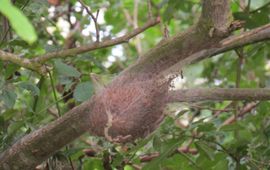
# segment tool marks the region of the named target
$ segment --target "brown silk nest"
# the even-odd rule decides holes
[[[166,102],[168,91],[168,82],[162,82],[150,76],[134,76],[123,74],[122,75],[113,80],[113,82],[101,92],[95,95],[94,100],[96,101],[90,116],[90,130],[91,134],[104,137],[113,142],[123,143],[131,141],[137,138],[143,138],[156,129],[164,117],[163,112]]]

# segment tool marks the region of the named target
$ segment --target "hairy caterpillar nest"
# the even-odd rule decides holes
[[[145,137],[155,129],[163,119],[163,108],[165,107],[168,88],[168,83],[160,82],[157,80],[146,76],[134,79],[131,76],[121,75],[100,93],[95,96],[95,104],[90,116],[90,133],[96,135],[106,137],[108,140],[121,143],[131,141],[137,138]]]

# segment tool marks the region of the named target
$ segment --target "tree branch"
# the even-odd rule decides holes
[[[227,36],[228,34],[228,29],[232,21],[231,19],[232,19],[230,8],[230,0],[220,0],[216,1],[210,0],[204,0],[202,4],[202,14],[199,23],[199,25],[211,25],[212,27],[213,35],[221,37]]]
[[[75,108],[66,113],[65,115],[59,118],[55,121],[35,131],[13,144],[11,148],[0,154],[0,169],[7,170],[34,169],[40,163],[45,160],[50,156],[58,150],[55,148],[61,148],[73,140],[81,135],[89,129],[89,114],[85,114],[94,106],[90,103],[86,102]]]
[[[230,100],[234,101],[241,100],[249,100],[247,101],[256,100],[270,100],[270,88],[247,89],[236,88],[228,89],[219,88],[216,88],[212,89],[188,89],[172,91],[169,93],[168,102],[195,102],[207,100],[218,101]]]
[[[98,42],[91,44],[69,49],[66,49],[49,53],[42,55],[37,56],[32,59],[23,58],[18,55],[10,53],[0,50],[0,59],[4,61],[9,61],[20,66],[37,72],[43,76],[46,72],[46,67],[41,64],[43,64],[49,60],[55,58],[61,58],[79,54],[91,51],[108,47],[127,42],[132,38],[143,32],[149,28],[156,25],[161,21],[158,17],[157,19],[153,19],[148,21],[144,26],[133,30],[134,31],[125,35],[114,39],[108,40],[102,42]]]
[[[15,54],[14,54],[0,50],[0,59],[4,61],[9,61],[20,66],[23,66],[21,67],[27,68],[31,70],[36,71],[41,74],[45,73],[46,69],[45,67],[40,65],[41,64],[36,63],[32,63],[30,59],[24,58],[21,57]]]
[[[199,51],[182,60],[181,60],[169,68],[160,73],[163,76],[170,74],[178,73],[180,69],[187,65],[195,63],[201,60],[221,53],[241,47],[251,44],[268,40],[270,39],[270,24],[268,24],[257,28],[250,31],[245,32],[239,35],[232,36],[224,39],[217,44],[217,46]]]
[[[99,32],[99,26],[97,21],[98,17],[99,11],[98,9],[97,13],[95,17],[92,12],[90,10],[88,6],[81,0],[79,0],[79,1],[83,7],[84,7],[86,11],[90,16],[94,22],[96,33],[96,42],[99,42],[100,41],[99,38],[100,37]]]
[[[160,18],[156,18],[158,19],[150,20],[143,26],[134,30],[130,33],[120,37],[113,39],[105,41],[99,43],[95,43],[87,45],[80,46],[80,47],[63,50],[53,52],[44,54],[45,55],[36,56],[32,61],[40,63],[44,63],[49,60],[55,58],[62,58],[87,52],[112,46],[123,43],[127,42],[132,38],[148,29],[149,28],[153,26],[154,26],[160,22]]]
[[[253,103],[249,103],[244,107],[240,110],[239,114],[236,115],[238,116],[233,115],[224,121],[222,125],[220,126],[222,126],[234,123],[237,119],[238,117],[242,117],[247,113],[248,113],[257,106],[258,106],[259,102],[251,102]]]

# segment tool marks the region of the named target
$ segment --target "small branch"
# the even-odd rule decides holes
[[[223,46],[225,52],[226,51],[229,49],[241,47],[250,44],[255,43],[260,41],[269,40],[270,38],[270,24],[266,24],[266,25],[256,28],[250,31],[245,32],[239,35],[233,36],[232,36],[221,41],[221,45]]]
[[[238,56],[237,64],[236,75],[235,87],[238,88],[240,87],[241,76],[242,68],[244,61],[245,56],[244,58],[244,51],[242,47],[241,49],[237,50],[235,50],[235,51]]]
[[[9,61],[13,63],[23,67],[26,68],[30,69],[31,70],[36,71],[41,74],[45,74],[46,70],[46,68],[37,63],[32,63],[30,59],[24,58],[21,57],[15,54],[7,52],[0,50],[0,59],[4,61]]]
[[[74,48],[47,53],[43,55],[37,56],[32,60],[33,62],[44,63],[49,60],[55,58],[63,58],[69,56],[75,55],[91,51],[108,47],[123,43],[128,42],[130,39],[143,32],[149,28],[158,24],[161,21],[158,19],[153,19],[155,20],[150,20],[142,27],[136,29],[132,32],[123,36],[113,39],[105,41],[99,43],[95,43]]]
[[[152,9],[151,0],[147,0],[148,16],[148,18],[152,19],[153,17]]]
[[[96,42],[99,42],[100,41],[99,38],[100,37],[99,32],[99,26],[97,21],[99,12],[99,11],[98,9],[97,13],[95,17],[92,12],[90,10],[88,6],[81,0],[79,0],[79,1],[86,11],[90,16],[94,22],[95,26],[96,34]]]
[[[138,28],[138,12],[139,4],[139,0],[134,0],[134,4],[133,17],[133,27],[134,29]],[[135,46],[139,56],[140,56],[140,55],[142,52],[142,48],[140,38],[138,35],[135,39]]]
[[[225,108],[218,111],[215,111],[213,114],[214,117],[216,117],[222,113],[222,112],[226,112],[227,110],[230,111],[234,111],[228,108],[232,107],[233,103],[234,102],[230,102],[229,104],[224,107]]]
[[[248,104],[243,108],[242,109],[239,113],[238,115],[237,113],[237,117],[234,115],[233,115],[223,122],[222,126],[234,123],[237,119],[238,117],[242,117],[247,113],[248,113],[253,109],[260,103],[258,102],[253,102]]]
[[[133,17],[133,27],[136,28],[138,27],[138,10],[139,0],[134,0],[134,4]]]
[[[122,8],[124,15],[127,21],[129,26],[132,26],[133,24],[133,20],[129,13],[127,9],[123,8]]]
[[[141,162],[149,162],[154,159],[160,156],[160,153],[158,152],[153,152],[153,153],[141,155],[139,158]],[[191,148],[187,149],[186,147],[181,148],[183,147],[176,149],[175,152],[178,153],[189,154],[196,155],[198,152],[198,150]]]
[[[235,50],[235,51],[238,56],[237,63],[236,73],[235,88],[240,88],[241,77],[243,64],[244,60],[244,49],[242,48],[238,49]],[[235,101],[234,104],[233,103],[235,109],[234,112],[235,117],[238,117],[239,106],[239,102],[237,101]]]
[[[219,101],[230,100],[234,101],[241,100],[250,100],[248,101],[255,100],[270,100],[270,88],[247,89],[239,89],[233,88],[231,89],[215,88],[213,89],[188,89],[182,90],[172,91],[169,93],[168,102],[193,102],[207,100]]]

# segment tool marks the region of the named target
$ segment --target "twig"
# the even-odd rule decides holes
[[[100,39],[99,30],[99,26],[97,21],[99,12],[99,10],[97,10],[97,13],[95,17],[92,12],[90,10],[88,6],[81,0],[79,0],[79,1],[86,11],[90,16],[94,22],[95,26],[96,34],[96,42],[97,42],[101,41],[98,39]]]
[[[63,50],[47,53],[46,54],[37,56],[31,60],[33,62],[44,63],[49,60],[55,58],[62,58],[66,57],[83,53],[88,52],[95,50],[104,48],[127,42],[132,38],[148,29],[149,28],[158,24],[161,21],[158,19],[153,19],[155,20],[150,20],[143,26],[139,28],[135,29],[131,32],[127,34],[120,37],[114,39],[108,40],[102,42],[89,44],[74,48]]]
[[[147,0],[148,14],[148,18],[151,19],[153,18],[152,9],[151,0]]]
[[[134,4],[133,17],[133,27],[134,29],[138,28],[138,12],[139,4],[139,0],[134,0]],[[141,41],[139,36],[138,35],[135,39],[135,46],[139,56],[140,56],[140,55],[142,52],[142,48]]]
[[[133,20],[129,13],[127,9],[123,8],[122,8],[124,15],[127,21],[129,26],[132,26],[133,24]]]
[[[239,113],[236,118],[235,115],[233,115],[226,120],[225,120],[221,126],[222,126],[226,125],[231,124],[236,121],[237,118],[240,117],[244,116],[245,114],[249,112],[256,107],[259,103],[260,102],[254,102],[247,104]]]
[[[235,87],[238,88],[240,87],[241,75],[242,67],[244,60],[244,53],[243,48],[238,49],[240,50],[235,50],[236,53],[238,57],[238,61],[236,73],[236,78]]]
[[[134,0],[134,4],[133,15],[133,28],[137,28],[138,26],[138,12],[139,0]]]
[[[233,110],[229,109],[233,104],[233,102],[230,102],[229,104],[224,107],[224,109],[218,110],[214,112],[213,116],[216,117],[221,113],[225,111],[231,111]]]
[[[238,49],[235,50],[235,51],[238,56],[237,63],[236,73],[235,88],[239,88],[240,86],[241,78],[242,68],[244,60],[244,49],[242,48]],[[238,101],[235,101],[234,104],[235,109],[234,114],[235,117],[238,117],[239,105]]]
[[[141,162],[149,162],[155,158],[159,157],[160,155],[160,153],[158,152],[153,152],[153,153],[141,155],[139,158]],[[178,148],[175,152],[180,153],[189,154],[196,155],[198,152],[198,150],[194,149],[190,149],[189,147],[188,151],[186,147],[184,148],[180,147],[182,148]]]

